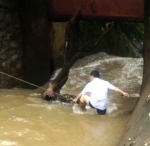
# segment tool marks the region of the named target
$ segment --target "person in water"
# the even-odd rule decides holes
[[[88,83],[84,88],[81,93],[78,94],[78,95],[73,101],[75,104],[79,98],[81,103],[86,103],[87,106],[88,104],[91,108],[95,108],[96,109],[98,114],[100,115],[104,115],[106,114],[107,106],[106,107],[107,101],[107,94],[109,90],[115,91],[121,93],[123,96],[128,97],[129,97],[129,94],[114,86],[107,81],[100,79],[100,75],[98,71],[96,70],[92,70],[90,74],[90,78],[91,82]]]

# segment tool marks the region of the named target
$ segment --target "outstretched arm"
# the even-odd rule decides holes
[[[129,94],[126,92],[125,92],[120,89],[116,87],[115,86],[114,91],[121,93],[123,96],[128,97],[129,97]]]
[[[75,104],[80,97],[81,99],[82,93],[79,93],[77,97],[74,99],[73,100],[73,101]]]

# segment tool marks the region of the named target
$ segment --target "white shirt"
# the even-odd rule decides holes
[[[86,85],[81,93],[84,94],[88,95],[89,96],[89,100],[90,102],[95,108],[103,110],[106,109],[107,99],[108,90],[114,90],[115,86],[111,85],[108,81],[104,81],[104,80],[98,78],[94,78],[91,82]]]

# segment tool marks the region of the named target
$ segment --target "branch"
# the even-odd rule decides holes
[[[65,36],[65,41],[66,39],[64,50],[64,64],[65,66],[66,62],[67,55],[69,51],[68,45],[69,43],[70,38],[69,33],[70,27],[72,23],[73,25],[73,23],[75,20],[81,9],[81,7],[79,6],[74,14],[71,18],[66,27]]]
[[[94,43],[93,47],[89,49],[88,49],[85,51],[90,51],[94,49],[100,42],[104,37],[105,36],[110,32],[110,29],[111,31],[114,26],[114,23],[112,24],[111,25],[98,39],[94,42]]]

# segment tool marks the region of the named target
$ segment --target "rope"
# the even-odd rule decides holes
[[[32,83],[26,81],[13,76],[6,73],[0,71],[0,73],[7,76],[15,79],[23,82],[31,85],[39,88],[43,90],[47,90],[46,89],[36,85]]]
[[[26,81],[13,76],[6,73],[0,71],[0,73],[7,76],[15,79],[23,82],[36,87],[41,89],[45,91],[46,90],[48,89],[46,89],[32,83]],[[52,92],[58,95],[63,96],[61,94],[54,92]]]

